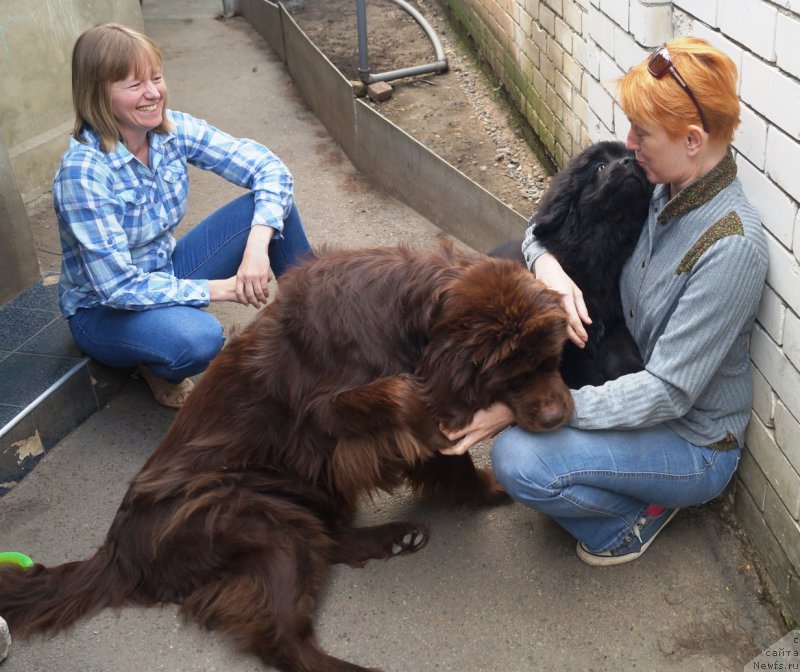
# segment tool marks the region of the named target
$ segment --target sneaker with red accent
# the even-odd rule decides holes
[[[593,566],[609,566],[623,564],[633,561],[643,554],[663,528],[673,519],[680,509],[667,509],[656,515],[648,515],[646,511],[637,521],[630,532],[616,548],[600,552],[593,552],[586,548],[582,541],[577,544],[577,556],[586,563]]]

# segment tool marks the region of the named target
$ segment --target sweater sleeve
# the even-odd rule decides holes
[[[752,242],[741,236],[731,236],[718,241],[708,249],[694,266],[685,288],[643,371],[627,375],[598,387],[588,386],[573,392],[575,410],[570,425],[582,429],[641,428],[684,416],[715,375],[734,342],[748,332],[757,311],[766,273],[766,263]]]
[[[527,265],[528,269],[534,272],[534,264],[537,258],[548,251],[536,238],[533,231],[536,223],[535,218],[535,214],[530,218],[521,249]]]

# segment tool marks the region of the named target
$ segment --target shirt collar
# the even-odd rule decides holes
[[[168,132],[160,134],[152,131],[149,133],[149,137],[151,152],[151,170],[155,171],[158,167],[169,143],[175,140],[175,136],[173,132]]]
[[[121,141],[118,142],[114,151],[107,153],[107,159],[109,163],[113,168],[117,169],[135,159],[134,155],[129,151]],[[152,168],[155,169],[160,161],[160,156],[163,152],[163,147],[169,142],[175,139],[174,133],[170,132],[160,134],[150,131],[149,136],[150,146],[157,158]],[[100,149],[100,137],[92,127],[85,127],[81,133],[86,142],[81,143],[72,136],[70,144],[87,144],[95,148]]]
[[[736,164],[731,149],[728,148],[726,155],[711,171],[694,181],[671,200],[667,204],[658,216],[657,221],[661,224],[666,224],[669,219],[684,215],[709,201],[734,180],[737,173]],[[669,185],[659,185],[666,189]]]

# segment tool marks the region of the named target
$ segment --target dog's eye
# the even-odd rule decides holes
[[[606,167],[607,164],[603,163],[600,163],[597,168],[598,172],[602,172]]]

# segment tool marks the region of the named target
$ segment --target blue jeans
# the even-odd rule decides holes
[[[157,376],[176,382],[205,370],[211,360],[221,349],[224,342],[223,328],[217,319],[204,309],[190,306],[165,306],[142,311],[131,311],[100,306],[80,310],[68,320],[75,342],[85,354],[108,366],[124,368],[144,364]],[[178,240],[173,255],[174,274],[179,278],[200,279],[225,279],[235,275],[242,260],[254,212],[254,200],[251,192],[227,204],[195,226]],[[278,277],[311,251],[297,210],[294,205],[289,215],[284,221],[283,238],[272,240],[269,246],[269,257],[273,274]]]
[[[550,516],[592,552],[598,553],[614,548],[626,537],[649,504],[657,504],[671,508],[697,505],[712,499],[724,489],[737,467],[740,454],[739,449],[724,451],[692,445],[663,424],[636,430],[581,430],[565,427],[550,433],[534,434],[515,426],[506,430],[495,439],[492,458],[495,475],[513,499]]]

